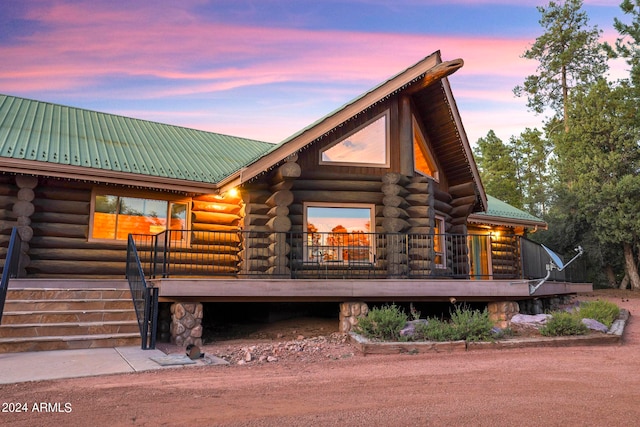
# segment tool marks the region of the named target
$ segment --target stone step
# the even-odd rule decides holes
[[[124,333],[122,334],[76,335],[70,336],[23,337],[17,338],[0,338],[0,353],[8,353],[32,351],[41,351],[73,349],[104,348],[141,345],[140,333]]]
[[[32,323],[0,325],[0,338],[33,337],[88,335],[94,335],[130,333],[137,333],[139,330],[137,319],[133,321],[81,322],[75,323],[70,322],[58,323]]]
[[[123,309],[132,308],[133,304],[131,299],[41,299],[25,300],[7,299],[4,308],[5,312],[24,311],[41,311],[64,310],[98,310]]]
[[[2,324],[46,323],[77,322],[101,322],[137,320],[135,312],[132,308],[128,309],[94,310],[51,310],[29,311],[24,311],[4,312],[2,319]]]
[[[39,288],[13,289],[9,288],[7,292],[7,300],[33,300],[56,299],[127,299],[131,300],[131,293],[129,289],[102,288],[88,289],[71,289],[49,288]]]

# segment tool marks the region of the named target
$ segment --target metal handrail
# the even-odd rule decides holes
[[[11,234],[7,253],[4,266],[3,265],[2,277],[0,281],[0,324],[1,322],[8,289],[9,280],[12,278],[17,278],[19,274],[20,260],[22,241],[17,227],[13,227]]]
[[[141,336],[141,348],[144,350],[155,348],[157,331],[158,315],[158,289],[147,284],[140,259],[133,236],[131,233],[128,237],[127,254],[126,275],[129,285],[135,310]]]

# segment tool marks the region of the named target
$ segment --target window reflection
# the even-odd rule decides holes
[[[363,128],[345,138],[336,144],[325,150],[321,154],[321,162],[330,162],[383,165],[387,164],[387,144],[386,115],[383,115]]]

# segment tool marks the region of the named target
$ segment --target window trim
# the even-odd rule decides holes
[[[353,130],[319,151],[319,165],[344,166],[373,167],[372,168],[390,168],[390,134],[390,110],[388,109],[372,118]],[[384,116],[385,132],[385,163],[353,162],[331,161],[321,159],[324,152],[341,143],[350,137],[378,120]]]
[[[370,252],[369,257],[369,262],[374,265],[377,259],[376,252],[375,231],[371,228],[375,229],[375,204],[361,203],[351,203],[339,204],[327,202],[303,202],[303,233],[305,237],[303,240],[303,262],[314,262],[308,259],[308,240],[306,236],[308,233],[308,208],[328,208],[343,209],[347,208],[362,209],[369,209],[370,215],[370,227],[369,234],[374,237],[369,244],[369,248]],[[322,260],[318,263],[325,264]]]
[[[88,242],[107,242],[127,245],[127,239],[117,239],[93,238],[96,196],[108,196],[106,195],[121,197],[140,198],[168,202],[167,211],[167,218],[170,217],[171,204],[182,204],[186,205],[185,229],[190,229],[191,211],[191,204],[192,198],[179,195],[175,195],[161,193],[157,193],[139,190],[116,189],[109,187],[93,187],[91,195],[89,221]]]
[[[443,269],[447,269],[447,253],[445,233],[446,222],[444,217],[439,215],[434,215],[434,226],[433,231],[434,239],[434,258],[433,262],[435,268]],[[436,240],[437,238],[442,251],[436,252]],[[436,259],[437,255],[441,255],[442,262],[437,264]],[[436,233],[439,228],[440,233]],[[440,227],[437,225],[440,224]]]
[[[439,182],[439,168],[434,156],[429,146],[427,138],[426,138],[421,126],[417,120],[415,116],[412,115],[413,138],[419,137],[417,143],[422,149],[422,153],[425,157],[426,161],[433,165],[434,173],[432,176],[422,171],[418,170],[416,163],[416,152],[413,153],[413,157],[414,171],[419,174],[423,176],[431,178],[437,182]]]

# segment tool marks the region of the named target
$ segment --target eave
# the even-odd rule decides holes
[[[184,193],[194,193],[203,194],[218,193],[218,185],[214,184],[137,174],[104,170],[54,163],[8,158],[0,158],[0,171],[28,175],[53,177],[58,178],[93,182],[103,184],[112,184],[140,188],[159,189]]]
[[[483,224],[496,226],[519,227],[524,227],[530,229],[537,229],[548,230],[548,225],[546,222],[521,219],[510,219],[502,217],[486,215],[487,214],[477,214],[473,213],[468,218],[468,223],[479,224]]]

